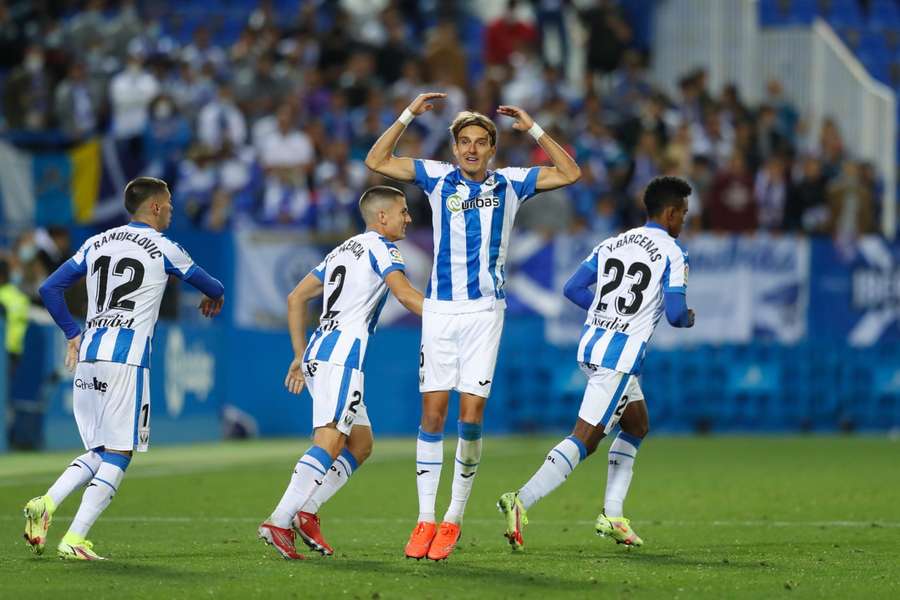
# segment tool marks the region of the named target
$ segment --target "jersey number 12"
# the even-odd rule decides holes
[[[139,289],[143,281],[145,271],[142,263],[134,258],[124,257],[117,261],[112,270],[113,275],[125,276],[127,271],[129,279],[112,290],[108,310],[119,310],[132,311],[135,305],[133,301],[123,298]],[[99,273],[97,280],[97,290],[96,305],[97,313],[103,312],[105,307],[111,261],[111,257],[106,254],[97,258],[93,263],[92,275]]]

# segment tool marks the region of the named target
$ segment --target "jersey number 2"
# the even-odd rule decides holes
[[[333,309],[342,291],[346,274],[346,266],[340,265],[333,270],[329,279],[330,284],[337,282],[335,289],[328,298],[325,307],[325,312],[321,317],[326,320],[335,318],[340,312]]]
[[[116,262],[112,270],[114,275],[123,276],[129,271],[130,278],[113,289],[110,299],[109,309],[130,311],[134,309],[134,302],[123,298],[137,290],[141,286],[144,276],[144,265],[139,261],[130,257],[125,257]],[[111,256],[105,255],[95,260],[92,271],[92,275],[99,272],[97,287],[97,313],[103,312],[105,306],[111,260]]]

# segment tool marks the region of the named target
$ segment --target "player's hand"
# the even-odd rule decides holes
[[[216,316],[220,313],[224,303],[224,294],[217,299],[204,296],[199,305],[200,312],[204,317],[211,318]]]
[[[434,108],[433,100],[446,98],[447,94],[436,92],[426,92],[428,93],[419,94],[407,108],[416,116],[418,116]]]
[[[78,361],[80,346],[82,338],[81,333],[67,341],[67,347],[65,359],[65,366],[70,372],[74,371]]]
[[[695,314],[693,310],[692,309],[688,309],[688,322],[687,327],[689,328],[694,326],[695,320]]]
[[[305,384],[305,380],[302,369],[302,358],[294,358],[290,364],[284,384],[290,393],[296,394],[300,394]]]
[[[497,108],[497,113],[514,118],[516,120],[513,124],[513,128],[520,131],[528,131],[534,123],[534,121],[526,111],[518,107],[510,105],[502,105]]]

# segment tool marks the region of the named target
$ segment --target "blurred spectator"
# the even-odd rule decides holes
[[[429,34],[423,54],[424,65],[432,77],[441,76],[447,82],[461,89],[465,89],[467,85],[467,67],[466,56],[462,49],[455,24],[451,21],[442,21]]]
[[[264,218],[269,221],[292,222],[304,217],[311,200],[307,183],[307,177],[312,168],[314,157],[314,151],[308,135],[296,128],[293,123],[294,115],[290,105],[284,103],[277,111],[277,128],[260,141],[260,161],[266,175],[263,210]]]
[[[404,70],[404,64],[411,56],[415,54],[408,42],[409,36],[402,20],[396,11],[387,11],[384,17],[387,34],[387,39],[376,51],[376,58],[377,72],[385,85],[392,85],[402,77]]]
[[[582,20],[588,33],[586,63],[587,89],[592,89],[593,79],[594,74],[608,74],[614,71],[619,65],[623,54],[632,37],[631,29],[621,14],[620,10],[612,0],[594,0],[588,8],[581,13]]]
[[[183,157],[190,143],[192,134],[188,121],[180,115],[173,99],[164,93],[154,99],[150,106],[149,117],[143,137],[143,147],[146,164],[146,174],[168,181],[174,181],[177,171],[177,164]]]
[[[564,70],[569,63],[569,35],[566,24],[566,8],[570,0],[531,0],[534,8],[538,33],[538,43],[543,62],[548,65]],[[555,41],[559,48],[559,57],[553,60],[548,50],[549,32],[555,36]]]
[[[85,65],[78,60],[71,64],[67,78],[63,79],[56,88],[54,104],[57,123],[62,132],[72,140],[79,141],[92,137],[97,133],[102,99],[102,90],[95,89],[89,82]]]
[[[800,160],[799,174],[789,188],[786,203],[784,228],[789,231],[802,231],[808,233],[823,233],[828,223],[829,211],[826,201],[826,181],[822,171],[821,162],[814,156],[809,155]]]
[[[642,99],[650,97],[653,90],[644,66],[643,58],[637,50],[629,49],[624,53],[621,65],[613,72],[610,93],[615,99],[615,104],[619,113],[626,116],[632,117],[637,115],[641,107]]]
[[[861,177],[859,163],[847,159],[843,164],[841,174],[827,186],[826,192],[830,211],[828,230],[831,235],[840,240],[852,240],[862,235],[875,232],[875,209],[871,191],[866,187]]]
[[[216,74],[221,74],[226,68],[227,55],[221,48],[212,44],[210,32],[209,28],[203,25],[199,25],[194,31],[193,36],[193,42],[185,47],[182,51],[181,57],[183,61],[191,65],[193,69],[199,70],[207,64],[212,66]]]
[[[717,232],[744,232],[756,230],[758,225],[757,207],[754,198],[753,182],[742,157],[736,154],[731,157],[726,168],[716,178],[709,191],[708,202],[704,210],[709,228]]]
[[[716,106],[709,106],[704,113],[702,123],[694,123],[691,132],[691,154],[695,156],[705,156],[718,165],[724,165],[734,152],[734,131],[724,118]]]
[[[212,68],[198,72],[187,62],[181,62],[163,84],[163,88],[175,101],[181,113],[192,123],[203,107],[214,99],[216,94],[216,86],[211,76]]]
[[[239,147],[245,143],[247,136],[247,126],[245,118],[235,103],[232,87],[228,81],[220,80],[217,85],[215,98],[203,107],[198,116],[197,127],[197,134],[199,142],[215,151],[228,147]]]
[[[841,171],[842,164],[845,159],[844,152],[844,143],[837,123],[832,118],[828,117],[823,120],[819,140],[818,147],[823,164],[823,171],[825,175],[829,180],[838,176]]]
[[[762,169],[757,173],[754,185],[754,195],[758,210],[758,221],[761,229],[772,231],[782,230],[784,220],[787,191],[787,186],[784,159],[778,155],[773,155],[766,162]]]
[[[121,59],[126,56],[131,40],[144,36],[148,40],[158,37],[158,32],[149,31],[145,28],[138,11],[136,0],[120,0],[118,12],[111,17],[104,25],[105,35],[105,41],[114,57]]]
[[[110,94],[112,117],[111,133],[117,140],[129,140],[138,139],[142,136],[147,124],[149,103],[159,94],[159,81],[144,68],[144,50],[138,41],[130,45],[125,69],[111,79]]]
[[[9,8],[7,4],[4,0],[0,0],[0,69],[7,70],[17,65],[21,62],[23,54],[24,38],[22,31],[18,23],[13,19]]]
[[[507,0],[505,9],[501,15],[487,25],[484,32],[484,59],[487,65],[509,65],[512,54],[521,50],[524,45],[535,45],[538,40],[538,33],[531,24],[522,18],[519,2],[515,0]]]
[[[10,262],[5,258],[0,258],[0,310],[5,321],[5,348],[9,362],[7,378],[11,380],[23,353],[25,336],[27,329],[30,304],[29,298],[11,280]]]
[[[84,52],[93,40],[101,40],[106,44],[105,30],[105,20],[103,14],[104,0],[87,0],[83,8],[75,12],[68,21],[66,27],[66,36],[72,48],[78,53]]]
[[[52,80],[46,66],[44,49],[40,45],[32,44],[27,47],[22,64],[14,68],[3,86],[4,104],[4,116],[8,128],[35,130],[49,128],[52,111]]]

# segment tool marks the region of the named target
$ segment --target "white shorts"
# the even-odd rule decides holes
[[[584,363],[578,363],[588,380],[578,417],[594,426],[602,426],[605,434],[609,433],[618,422],[627,404],[644,400],[644,396],[639,384],[637,376],[624,373],[613,370]]]
[[[335,422],[338,430],[349,436],[353,425],[370,426],[366,406],[363,400],[364,386],[364,376],[362,371],[346,366],[319,361],[310,361],[303,364],[303,370],[307,387],[313,400],[313,415],[312,424],[314,429]]]
[[[103,361],[77,363],[73,384],[73,411],[80,435],[86,449],[101,447],[112,450],[146,452],[149,444],[150,406],[150,394],[149,369],[132,365]]]
[[[420,352],[420,392],[445,391],[454,390],[487,398],[490,394],[502,331],[505,311],[496,309],[460,314],[446,314],[423,310],[422,334]]]

